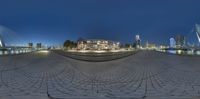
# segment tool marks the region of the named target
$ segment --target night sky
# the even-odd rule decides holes
[[[0,31],[5,35],[6,42],[11,44],[16,43],[41,42],[48,45],[53,44],[61,44],[67,39],[76,40],[79,38],[95,38],[108,39],[125,43],[132,43],[135,35],[138,34],[140,35],[143,42],[146,42],[147,40],[152,43],[163,44],[168,44],[169,38],[177,34],[181,34],[187,37],[196,23],[200,23],[200,0],[0,0]]]

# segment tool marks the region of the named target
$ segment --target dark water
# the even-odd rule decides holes
[[[194,56],[199,55],[200,57],[200,50],[196,51],[192,50],[184,51],[186,50],[161,50],[159,51],[172,54],[183,55],[190,55]]]

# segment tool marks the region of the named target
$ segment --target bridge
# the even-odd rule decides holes
[[[197,46],[187,46],[186,49],[196,51],[200,51],[200,47],[198,46],[200,43],[200,25],[199,24],[195,24],[195,26],[193,30],[191,31],[193,31],[192,34],[195,33],[198,40],[198,42]]]
[[[16,54],[19,54],[31,52],[35,49],[29,47],[23,46],[6,46],[2,36],[0,34],[0,55]]]
[[[200,44],[200,25],[196,24],[195,27],[196,34],[199,42]]]
[[[169,49],[172,50],[189,50],[196,51],[200,51],[200,45],[199,47],[200,43],[200,25],[199,24],[195,24],[195,25],[191,31],[191,32],[188,33],[186,37],[186,38],[191,39],[192,39],[192,43],[193,42],[195,41],[197,43],[191,44],[188,42],[186,43],[189,43],[180,48],[167,48],[168,51]],[[192,37],[189,37],[189,35],[192,35]],[[197,42],[194,40],[198,40],[198,42]]]
[[[0,36],[0,48],[6,47],[5,46],[5,44],[1,35]]]

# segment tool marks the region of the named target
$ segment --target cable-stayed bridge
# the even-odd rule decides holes
[[[0,48],[6,47],[5,46],[5,44],[1,35],[0,36]]]
[[[2,36],[0,34],[0,55],[14,54],[18,54],[31,52],[35,49],[29,47],[23,46],[6,46]]]
[[[188,33],[186,37],[187,39],[187,44],[185,44],[183,48],[185,49],[192,50],[196,51],[197,49],[199,52],[200,48],[200,25],[199,24],[195,24],[191,31],[191,32]]]
[[[196,24],[195,27],[196,34],[199,42],[200,44],[200,25],[198,24]]]

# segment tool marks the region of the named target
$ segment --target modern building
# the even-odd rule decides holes
[[[180,48],[185,46],[186,42],[186,38],[185,37],[181,35],[177,35],[175,39],[176,41],[176,48]]]
[[[116,50],[120,48],[120,43],[118,42],[108,40],[96,39],[81,39],[83,40],[78,40],[77,43],[77,49],[80,50]]]
[[[135,38],[135,46],[136,48],[140,48],[141,46],[141,40],[139,35],[136,35]]]
[[[33,48],[33,43],[28,43],[28,47],[31,48]]]
[[[42,43],[37,43],[36,46],[37,49],[41,49],[42,47]]]
[[[150,43],[147,41],[146,44],[146,49],[156,49],[156,44]]]
[[[3,40],[3,38],[0,34],[0,48],[6,47],[5,46],[5,44]]]
[[[174,38],[170,38],[170,48],[176,48],[176,42]]]

